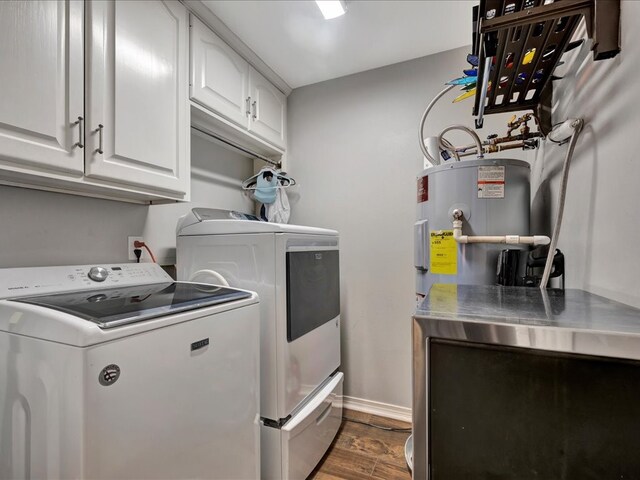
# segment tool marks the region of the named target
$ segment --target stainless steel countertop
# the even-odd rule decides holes
[[[414,479],[426,479],[429,462],[427,445],[428,419],[427,411],[428,397],[428,377],[430,340],[435,338],[574,354],[640,360],[640,310],[581,290],[549,290],[543,293],[538,288],[436,284],[414,314],[412,325],[413,361],[413,391]]]
[[[581,290],[548,290],[545,294],[537,288],[435,284],[416,312],[415,319],[448,320],[452,321],[493,325],[504,325],[542,327],[606,334],[640,336],[640,310]]]

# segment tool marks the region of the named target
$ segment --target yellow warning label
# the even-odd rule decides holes
[[[453,230],[438,230],[436,231],[430,231],[430,270],[432,274],[457,275],[457,244],[453,237]]]

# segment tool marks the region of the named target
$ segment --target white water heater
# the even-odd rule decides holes
[[[425,169],[417,179],[417,221],[415,225],[415,242],[416,292],[419,298],[427,294],[432,284],[494,284],[496,280],[496,268],[500,252],[506,248],[528,250],[528,245],[513,245],[482,243],[461,244],[455,241],[453,227],[454,211],[462,212],[464,221],[462,234],[471,236],[502,235],[528,235],[530,214],[530,165],[525,161],[510,159],[480,159],[446,163]]]

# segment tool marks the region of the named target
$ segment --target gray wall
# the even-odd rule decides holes
[[[640,119],[640,100],[637,80],[640,74],[640,1],[622,1],[622,53],[614,59],[594,63],[588,44],[580,50],[566,55],[565,79],[557,83],[555,94],[554,122],[559,122],[569,117],[582,117],[585,121],[585,127],[578,142],[570,173],[563,225],[558,247],[565,253],[568,268],[567,286],[581,288],[640,308],[640,257],[634,243],[640,236],[640,226],[638,210],[640,203],[640,167],[634,142],[639,137]],[[560,172],[567,147],[548,144],[538,154],[532,169],[533,224],[543,227],[549,224],[550,213],[555,216]]]
[[[415,213],[415,177],[422,165],[415,134],[421,112],[428,102],[464,64],[465,49],[460,49],[294,90],[289,99],[290,172],[303,185],[293,209],[292,222],[337,228],[341,233],[343,340],[343,367],[346,373],[346,395],[401,406],[410,406],[410,317],[413,307],[412,227]],[[628,0],[622,3],[622,54],[613,60],[593,62],[588,45],[565,56],[565,79],[555,84],[554,122],[573,116],[583,117],[586,123],[572,164],[562,233],[558,246],[567,255],[567,287],[580,288],[640,307],[640,258],[632,243],[640,234],[637,210],[640,200],[640,162],[635,160],[633,140],[638,136],[640,98],[635,87],[640,68],[640,2]],[[508,155],[532,161],[532,232],[549,233],[556,210],[560,169],[567,146],[544,145],[533,155],[520,152]],[[453,123],[471,124],[470,103],[451,105],[446,97],[436,106],[425,128],[430,135]],[[504,131],[505,116],[489,116],[482,134]]]
[[[293,90],[288,102],[289,171],[301,185],[300,194],[292,208],[292,222],[338,229],[341,236],[342,315],[343,323],[342,362],[346,380],[345,392],[348,396],[410,408],[410,320],[415,304],[413,253],[413,228],[416,206],[416,177],[422,169],[422,156],[419,149],[417,128],[423,109],[443,87],[445,82],[463,72],[467,50],[463,48]],[[453,123],[471,124],[472,99],[452,106],[453,93],[449,93],[435,108],[427,122],[426,133],[432,135]],[[504,133],[507,116],[487,117],[483,136],[495,131]],[[450,138],[470,144],[468,137],[454,135]],[[515,151],[511,157],[523,157],[522,152]]]
[[[252,161],[208,141],[198,135],[192,135],[192,203],[147,206],[12,187],[0,186],[0,267],[10,267],[127,262],[127,235],[143,236],[162,264],[175,263],[175,230],[177,219],[195,205],[249,211],[254,203],[242,194],[240,186],[242,180],[252,175],[253,169]]]

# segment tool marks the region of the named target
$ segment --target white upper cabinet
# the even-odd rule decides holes
[[[188,70],[188,14],[186,8],[177,1],[97,1],[87,2],[87,18],[86,41],[87,48],[86,105],[86,159],[85,172],[88,177],[180,193],[188,193],[190,180]]]
[[[117,1],[47,0],[0,1],[0,183],[137,202],[188,200],[190,177],[189,61],[189,33],[187,8],[177,0]]]
[[[83,122],[77,119],[84,117],[83,84],[83,1],[14,1],[0,1],[0,163],[4,168],[16,170],[26,168],[82,174],[84,167],[83,163],[82,134]]]
[[[283,149],[285,148],[286,102],[286,96],[281,92],[263,76],[253,68],[250,68],[249,79],[249,89],[251,105],[251,112],[249,126],[249,131],[263,138],[273,144]]]
[[[191,15],[190,45],[191,49],[191,80],[190,97],[198,106],[192,109],[192,121],[199,125],[206,124],[206,128],[216,130],[226,136],[231,135],[234,141],[238,141],[240,135],[253,150],[268,146],[267,150],[282,155],[286,147],[286,96],[238,54],[202,22]],[[209,119],[204,118],[201,106],[213,113]]]
[[[246,127],[249,107],[248,88],[249,64],[231,49],[227,44],[196,18],[192,16],[191,23],[191,98],[198,103],[211,108],[229,120],[241,126]]]

